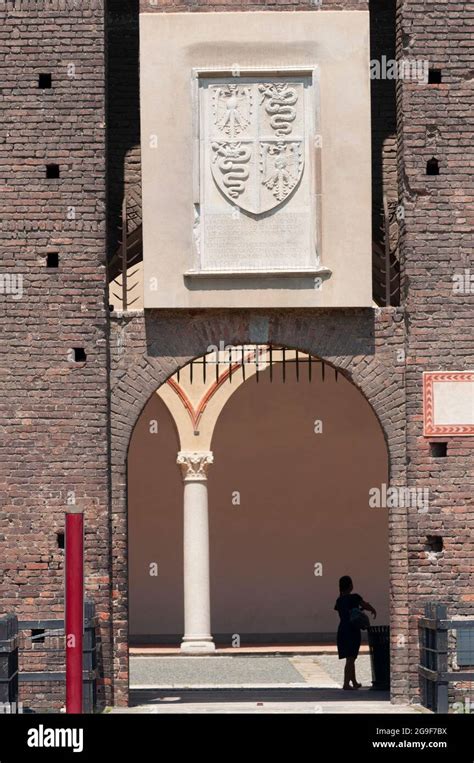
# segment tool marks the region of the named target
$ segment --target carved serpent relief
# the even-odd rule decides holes
[[[223,175],[223,184],[229,190],[229,194],[232,198],[236,198],[245,190],[245,182],[249,176],[249,171],[248,167],[244,166],[251,158],[251,146],[239,143],[232,144],[228,143],[213,142],[211,146],[214,152],[213,161],[216,162]]]
[[[270,119],[270,124],[275,131],[276,135],[281,136],[290,134],[292,130],[292,124],[296,117],[296,110],[294,107],[297,102],[297,93],[295,88],[288,85],[288,83],[268,83],[259,85],[259,91],[261,94],[261,103],[265,102],[265,109],[268,115],[272,115]]]

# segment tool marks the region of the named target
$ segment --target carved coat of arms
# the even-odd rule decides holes
[[[210,141],[210,158],[212,175],[217,186],[231,204],[254,214],[264,213],[284,203],[299,185],[304,169],[304,138],[303,89],[299,82],[265,82],[216,84],[210,87],[210,112],[208,116],[208,133],[205,139]]]

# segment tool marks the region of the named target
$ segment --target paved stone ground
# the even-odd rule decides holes
[[[189,687],[242,687],[285,686],[285,685],[341,688],[343,680],[344,661],[339,661],[336,655],[300,655],[292,657],[283,656],[183,657],[132,657],[130,661],[130,685],[137,688],[154,687],[184,688]],[[370,657],[363,655],[357,660],[358,680],[365,686],[371,686]]]
[[[358,661],[358,677],[366,687],[349,693],[341,689],[343,664],[335,655],[300,655],[291,656],[177,657],[131,657],[131,708],[113,708],[109,712],[154,713],[166,714],[183,713],[328,713],[397,714],[423,712],[418,706],[391,705],[388,692],[370,691],[371,677],[369,657],[362,655]]]
[[[337,655],[318,655],[317,661],[321,668],[341,687],[343,683],[343,679],[345,660],[339,660]],[[360,655],[356,662],[356,673],[357,679],[363,686],[370,687],[372,684],[372,673],[369,655]]]
[[[305,685],[306,681],[299,671],[293,666],[288,657],[203,657],[193,656],[191,657],[171,657],[147,658],[135,657],[130,659],[130,686],[135,687],[156,686],[154,687],[231,686],[294,685]]]
[[[303,679],[310,686],[321,688],[339,688],[333,678],[324,670],[319,661],[313,657],[299,655],[290,658],[290,662],[299,673]]]

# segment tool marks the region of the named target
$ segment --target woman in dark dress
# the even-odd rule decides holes
[[[374,618],[376,617],[376,610],[358,594],[352,593],[353,587],[352,579],[348,576],[342,576],[339,581],[340,595],[337,600],[334,609],[339,613],[340,619],[337,635],[338,659],[346,659],[343,689],[348,690],[358,689],[361,685],[356,681],[355,664],[359,651],[361,640],[361,632],[359,627],[350,622],[350,612],[355,608],[371,612]]]

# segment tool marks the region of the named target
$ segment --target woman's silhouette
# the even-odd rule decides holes
[[[356,681],[355,664],[359,651],[361,640],[361,634],[359,626],[351,622],[351,610],[356,609],[367,610],[376,618],[376,610],[358,594],[352,593],[353,589],[352,579],[347,575],[340,578],[339,583],[340,595],[337,600],[334,609],[339,613],[340,619],[337,635],[337,646],[339,659],[346,659],[343,690],[359,689],[361,684]]]

